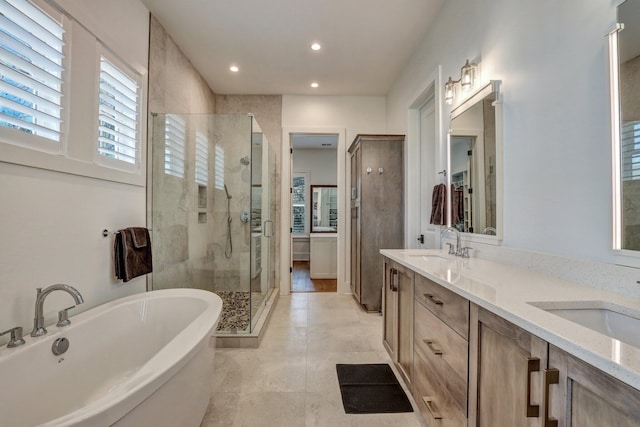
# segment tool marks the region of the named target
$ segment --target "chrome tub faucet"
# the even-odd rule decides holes
[[[55,291],[63,291],[68,293],[74,298],[76,305],[82,304],[84,301],[82,296],[78,290],[70,285],[62,284],[54,284],[44,289],[40,288],[37,288],[37,294],[35,308],[34,327],[30,335],[30,336],[35,337],[41,336],[47,333],[47,331],[44,327],[44,319],[43,308],[46,297],[51,293]]]

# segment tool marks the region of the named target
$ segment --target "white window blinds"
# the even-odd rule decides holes
[[[51,17],[29,1],[23,0],[0,0],[0,125],[12,128],[57,142],[61,142],[62,104],[62,87],[64,32],[63,24]]]
[[[98,151],[101,155],[135,165],[138,161],[138,134],[139,86],[135,80],[104,57],[100,57],[100,67],[98,133]]]
[[[300,174],[293,177],[292,194],[293,211],[292,213],[293,219],[292,223],[293,233],[297,234],[300,233],[306,233],[307,229],[306,211],[307,178],[306,174]]]
[[[180,178],[184,178],[185,162],[186,125],[185,120],[178,115],[172,114],[167,114],[165,121],[165,159],[164,164],[165,174],[171,175]]]
[[[622,123],[621,141],[622,181],[636,180],[640,179],[640,121],[626,121]]]
[[[208,139],[204,133],[196,130],[195,142],[196,140],[195,153],[195,179],[196,183],[205,186],[208,184]]]
[[[219,145],[215,145],[215,188],[220,190],[224,189],[225,180],[224,179],[225,157],[225,152],[223,147]]]

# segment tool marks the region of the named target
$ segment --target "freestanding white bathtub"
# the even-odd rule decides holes
[[[215,339],[211,337],[217,325],[222,307],[222,300],[212,292],[190,289],[170,289],[139,294],[113,301],[72,317],[68,327],[48,326],[48,334],[37,338],[26,337],[26,344],[15,349],[2,348],[0,354],[0,426],[119,426],[169,426],[200,426],[210,398]],[[69,339],[69,350],[56,357],[52,352],[52,342],[61,337]]]

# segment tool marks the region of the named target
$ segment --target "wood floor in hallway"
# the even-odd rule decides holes
[[[291,292],[337,292],[337,279],[310,279],[310,265],[309,261],[293,261],[293,272]]]

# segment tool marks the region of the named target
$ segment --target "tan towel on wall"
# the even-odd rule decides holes
[[[136,277],[152,272],[152,256],[150,235],[148,229],[141,227],[130,227],[117,232],[114,244],[115,263],[115,272],[116,278],[126,282]]]

